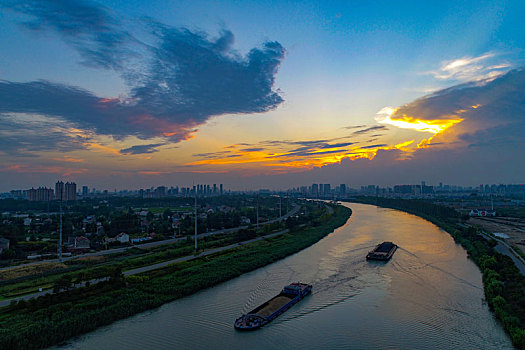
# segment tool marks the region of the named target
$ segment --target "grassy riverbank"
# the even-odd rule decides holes
[[[62,342],[70,338],[93,330],[99,327],[150,309],[155,308],[165,303],[217,284],[276,261],[310,246],[346,222],[351,214],[351,210],[341,206],[336,206],[332,215],[326,210],[319,210],[316,216],[309,219],[305,226],[294,228],[288,233],[265,240],[220,252],[216,254],[173,265],[143,274],[124,278],[117,272],[110,281],[53,295],[48,295],[26,302],[20,302],[7,308],[0,310],[0,349],[30,349],[41,348]]]
[[[496,252],[494,248],[496,242],[487,240],[480,235],[477,228],[458,225],[461,221],[461,216],[454,209],[419,200],[407,200],[387,198],[359,197],[355,201],[361,203],[370,204],[404,211],[421,217],[433,223],[448,232],[456,242],[464,247],[468,254],[469,258],[473,260],[482,272],[485,297],[489,306],[499,320],[517,348],[525,349],[525,278],[520,272],[510,257]]]

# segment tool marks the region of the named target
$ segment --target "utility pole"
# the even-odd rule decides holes
[[[282,215],[282,208],[281,210],[282,206],[282,197],[283,196],[279,195],[279,221],[281,221]]]
[[[195,239],[194,237],[195,245],[195,255],[197,252],[198,247],[197,244],[197,196],[196,189],[194,193],[195,197],[194,196],[195,200]]]
[[[58,248],[59,262],[62,262],[62,199],[60,199],[60,212],[59,216],[60,218],[59,237],[59,244]]]

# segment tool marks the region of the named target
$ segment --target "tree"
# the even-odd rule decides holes
[[[72,283],[72,277],[69,275],[62,275],[55,283],[55,284],[53,288],[53,292],[56,293],[60,292],[62,290],[67,290],[71,287]]]
[[[166,208],[163,213],[163,218],[166,220],[173,215],[173,214],[169,208]]]
[[[11,259],[12,259],[16,257],[16,253],[15,250],[11,249],[4,249],[1,254],[0,257],[0,259],[6,259],[4,260]]]

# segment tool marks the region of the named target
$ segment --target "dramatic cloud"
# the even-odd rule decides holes
[[[278,93],[272,90],[275,75],[284,55],[284,49],[278,42],[266,42],[261,49],[253,49],[244,57],[240,57],[232,48],[234,34],[225,30],[220,37],[214,40],[201,33],[195,33],[185,29],[172,28],[156,24],[156,34],[160,42],[154,53],[152,65],[146,73],[140,86],[132,90],[132,99],[137,101],[152,114],[172,120],[181,121],[190,120],[195,123],[201,123],[215,115],[264,112],[277,107],[283,100]]]
[[[319,179],[326,179],[335,183],[365,183],[389,185],[404,183],[418,183],[422,180],[436,183],[441,181],[470,184],[491,182],[505,174],[507,181],[522,182],[525,171],[525,164],[522,153],[525,148],[525,99],[525,69],[516,69],[497,78],[463,84],[439,91],[433,94],[414,101],[391,111],[390,119],[395,120],[408,120],[426,122],[460,117],[462,121],[437,132],[426,142],[411,150],[403,146],[385,149],[383,144],[367,146],[372,148],[379,147],[374,157],[362,157],[355,159],[346,156],[338,163],[329,164],[301,174],[303,179],[315,182]]]
[[[66,42],[74,47],[82,57],[82,64],[93,67],[120,69],[124,60],[133,54],[125,45],[135,41],[126,31],[120,29],[120,23],[112,16],[106,8],[88,2],[74,1],[46,0],[26,0],[22,1],[8,0],[1,6],[28,16],[29,20],[22,23],[23,26],[31,30],[40,32],[49,31],[56,33]]]
[[[389,185],[401,183],[418,183],[422,180],[433,182],[447,181],[468,183],[493,181],[501,173],[508,174],[509,181],[522,181],[525,165],[521,158],[521,150],[525,148],[525,94],[525,69],[516,69],[497,78],[463,84],[439,91],[397,108],[389,109],[390,120],[407,124],[392,123],[393,126],[403,128],[412,125],[412,129],[427,137],[418,143],[414,139],[398,140],[399,144],[373,143],[374,136],[366,142],[356,144],[335,141],[342,138],[311,140],[268,140],[250,146],[254,152],[245,152],[234,145],[226,151],[215,153],[212,158],[204,159],[191,164],[214,167],[258,164],[268,170],[265,175],[278,174],[278,176],[262,178],[254,177],[252,181],[264,181],[285,186],[297,185],[297,177],[301,176],[301,183],[325,181],[336,183],[371,183]],[[241,155],[233,160],[227,157],[234,154]],[[361,126],[371,131],[377,128]]]
[[[496,79],[468,83],[442,90],[396,109],[390,116],[390,120],[405,120],[409,118],[426,123],[443,120],[455,120],[460,121],[444,129],[433,138],[433,142],[440,142],[449,143],[462,141],[468,145],[488,142],[492,139],[505,139],[507,143],[512,143],[516,146],[523,143],[524,138],[516,137],[517,132],[525,132],[525,97],[523,93],[525,89],[525,69],[515,69]]]
[[[53,151],[68,152],[87,148],[84,144],[90,140],[90,136],[68,127],[62,121],[51,119],[33,118],[29,116],[21,116],[17,118],[11,115],[3,114],[0,113],[0,154],[19,157],[26,156],[34,156],[39,152],[48,152]]]
[[[78,87],[46,81],[36,81],[23,83],[0,81],[0,113],[27,113],[60,119],[76,127],[120,139],[132,136],[142,139],[162,137],[168,142],[178,142],[192,137],[198,126],[206,122],[211,117],[226,114],[247,114],[264,112],[275,108],[284,101],[273,87],[276,73],[283,58],[285,50],[278,42],[267,42],[243,55],[233,49],[234,35],[225,29],[217,38],[210,38],[207,34],[182,28],[174,28],[151,20],[139,22],[143,31],[149,35],[145,37],[147,44],[138,41],[103,7],[90,2],[40,0],[36,1],[10,1],[2,6],[30,17],[23,25],[39,32],[50,31],[58,35],[80,53],[85,64],[95,67],[112,69],[118,72],[130,87],[129,95],[119,98],[104,98]],[[140,65],[128,64],[140,55]]]

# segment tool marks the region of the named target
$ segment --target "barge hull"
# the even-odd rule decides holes
[[[375,249],[369,252],[366,257],[367,260],[373,260],[386,261],[390,259],[393,255],[397,249],[398,247],[397,245],[391,242],[383,242],[375,247]]]
[[[242,316],[236,320],[234,325],[237,330],[252,330],[257,329],[265,325],[286,311],[310,293],[313,286],[299,283],[295,283],[287,287],[279,294],[251,311],[247,314]],[[300,290],[295,294],[287,293],[286,289],[293,285],[300,286]]]

